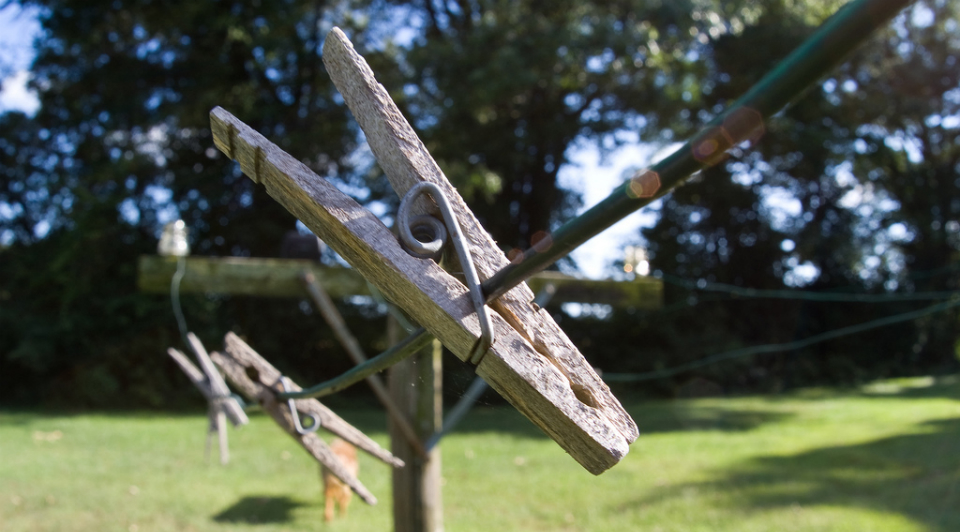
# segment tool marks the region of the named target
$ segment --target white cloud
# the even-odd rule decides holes
[[[0,92],[0,112],[18,110],[33,115],[39,107],[39,101],[35,94],[28,90],[26,86],[29,79],[28,69],[34,57],[32,42],[41,33],[38,18],[39,11],[35,8],[27,8],[11,3],[5,3],[0,11],[0,77]]]
[[[40,108],[40,103],[36,93],[27,87],[30,75],[27,70],[22,70],[3,80],[2,81],[2,90],[0,90],[0,112],[7,111],[18,110],[32,116]]]
[[[568,154],[571,163],[561,167],[558,178],[559,187],[581,193],[585,208],[581,209],[581,213],[602,200],[628,177],[631,170],[646,167],[672,150],[656,150],[653,146],[639,143],[626,145],[615,150],[603,161],[597,148],[586,143],[579,146],[574,146]],[[611,277],[613,261],[623,260],[623,245],[638,242],[640,226],[652,226],[658,217],[652,207],[633,213],[574,250],[571,254],[586,278],[598,279]]]

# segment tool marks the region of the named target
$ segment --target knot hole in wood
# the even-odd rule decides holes
[[[570,384],[573,392],[577,399],[584,404],[593,408],[601,408],[600,404],[597,400],[592,391],[585,386],[571,382]]]

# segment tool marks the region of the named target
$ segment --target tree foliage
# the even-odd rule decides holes
[[[817,291],[892,293],[957,290],[956,269],[960,210],[956,124],[960,90],[956,29],[958,14],[955,2],[919,3],[878,34],[833,75],[766,124],[766,136],[750,151],[735,151],[727,161],[704,172],[692,186],[677,191],[664,201],[658,225],[643,232],[654,252],[654,267],[682,277],[764,289],[794,287]],[[879,375],[937,370],[954,366],[957,312],[947,312],[929,318],[770,357],[742,362],[739,379],[784,384],[830,379],[848,382]],[[745,344],[782,343],[917,308],[925,303],[892,302],[880,305],[805,303],[776,300],[708,302],[712,297],[699,293],[703,301],[681,312],[687,317],[666,322],[681,329],[693,319],[719,325],[711,345],[695,345],[678,332],[666,341],[667,349],[690,353],[691,359]],[[712,47],[710,76],[716,107],[740,95],[770,64],[756,60],[756,50],[767,45],[776,56],[799,43],[809,30],[794,16],[771,12],[738,35],[725,35]],[[698,301],[698,293],[675,288],[679,297]],[[704,373],[718,379],[729,372],[717,367]]]
[[[369,21],[348,2],[314,3],[219,2],[191,4],[131,0],[125,2],[39,1],[43,30],[31,74],[42,105],[34,118],[7,112],[0,133],[3,181],[0,200],[7,212],[0,219],[0,234],[13,244],[2,253],[3,312],[1,374],[22,386],[5,388],[96,403],[97,393],[83,390],[103,388],[103,396],[149,389],[153,395],[139,403],[156,404],[169,400],[170,383],[150,375],[159,367],[166,368],[163,344],[176,345],[172,316],[165,299],[135,293],[136,256],[154,251],[161,224],[179,215],[191,227],[195,254],[272,256],[278,253],[283,232],[294,229],[294,218],[217,153],[212,144],[208,114],[215,105],[224,106],[295,154],[320,174],[357,185],[348,158],[358,138],[322,66],[319,50],[325,32],[336,23],[364,40],[362,30]],[[270,328],[273,319],[303,323],[288,332],[305,337],[290,355],[321,342],[306,319],[290,320],[290,314],[304,314],[294,303],[256,303],[240,299],[222,307],[201,297],[192,306],[213,313],[194,315],[190,323],[201,333],[204,326],[220,335],[230,326],[254,332]],[[89,387],[81,381],[91,375],[97,376]]]
[[[698,104],[709,86],[697,82],[705,73],[700,56],[708,47],[711,24],[730,24],[750,15],[750,9],[736,4],[705,1],[666,2],[642,0],[619,2],[511,2],[499,0],[438,2],[424,0],[407,7],[421,30],[404,55],[400,76],[405,82],[403,100],[429,146],[455,184],[471,198],[474,212],[505,249],[528,247],[534,234],[551,230],[580,206],[579,197],[558,187],[557,175],[575,141],[591,140],[605,150],[637,137],[657,143],[688,132],[675,118]]]
[[[91,405],[124,394],[135,404],[170,405],[185,384],[161,353],[178,338],[167,300],[135,292],[135,257],[152,252],[162,223],[179,215],[191,228],[195,254],[275,256],[294,219],[212,148],[208,110],[222,105],[362,201],[396,202],[362,147],[360,133],[323,69],[319,50],[326,31],[336,24],[350,35],[487,228],[505,249],[522,248],[576,212],[580,198],[558,186],[557,175],[576,143],[591,142],[604,151],[635,140],[665,144],[683,139],[719,112],[812,31],[840,2],[829,0],[759,2],[706,0],[540,1],[467,0],[272,2],[234,0],[192,4],[142,0],[95,2],[36,0],[43,28],[31,74],[42,105],[34,117],[11,112],[0,115],[0,316],[0,401],[34,401],[45,396]],[[766,124],[766,135],[753,150],[739,150],[663,201],[659,223],[644,233],[658,269],[676,276],[762,288],[804,285],[816,290],[956,290],[955,275],[944,275],[960,248],[960,204],[956,198],[958,81],[955,4],[939,0],[921,4],[852,58],[849,64]],[[639,316],[619,312],[601,322],[565,320],[565,326],[610,339],[579,337],[597,364],[626,372],[668,366],[724,346],[788,340],[913,306],[833,307],[770,301],[705,304],[703,294],[670,287],[672,304],[662,313]],[[212,341],[231,328],[247,335],[287,371],[314,378],[345,363],[330,337],[306,315],[309,305],[234,297],[194,297],[185,301],[190,327]],[[955,336],[952,317],[892,329],[864,345],[836,342],[812,359],[789,353],[771,363],[751,359],[707,376],[751,386],[772,374],[835,378],[927,368],[942,364]],[[378,323],[358,320],[372,309],[346,306],[374,350],[381,347]]]

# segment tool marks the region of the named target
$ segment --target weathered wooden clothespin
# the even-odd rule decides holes
[[[216,147],[241,164],[241,169],[344,258],[389,299],[402,308],[462,360],[467,360],[480,334],[480,324],[465,286],[430,259],[417,259],[406,253],[381,220],[221,107],[211,110],[211,124]],[[533,293],[522,284],[490,304],[495,341],[477,367],[477,373],[588,470],[597,475],[619,462],[638,435],[636,424],[552,318],[533,303]],[[471,213],[367,65],[338,28],[327,35],[322,56],[327,68],[365,133],[373,153],[399,195],[424,180],[439,186],[450,202],[469,245],[482,281],[490,277],[509,261]],[[430,202],[421,199],[420,210],[430,212]]]
[[[231,396],[229,389],[214,365],[199,339],[192,333],[187,333],[187,339],[198,360],[203,371],[197,368],[185,354],[173,348],[168,349],[168,354],[175,361],[208,401],[208,409],[209,423],[205,449],[205,456],[209,456],[212,435],[216,431],[219,441],[220,461],[222,465],[229,462],[229,452],[226,425],[227,417],[235,427],[241,426],[249,422],[245,412],[235,397]]]
[[[281,373],[234,333],[228,333],[225,338],[225,353],[211,353],[211,357],[223,370],[228,380],[250,400],[259,403],[272,418],[312,456],[352,489],[368,504],[376,504],[377,500],[367,489],[347,468],[315,432],[301,433],[295,428],[299,422],[292,417],[297,414],[289,409],[286,401],[278,400],[276,394],[281,386],[281,379],[285,379]],[[321,427],[392,467],[403,467],[403,462],[384,449],[358,429],[348,423],[315,399],[299,399],[294,401],[296,411],[312,416],[318,421]],[[286,378],[289,391],[298,391],[302,388]]]

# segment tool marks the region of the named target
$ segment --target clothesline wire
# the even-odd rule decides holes
[[[844,327],[792,342],[744,347],[712,355],[673,367],[644,373],[603,373],[603,379],[609,382],[636,382],[654,380],[670,377],[683,372],[725,361],[752,355],[761,355],[801,349],[821,342],[870,330],[902,322],[913,320],[960,306],[960,298],[947,301],[913,311],[894,315],[851,326]]]

